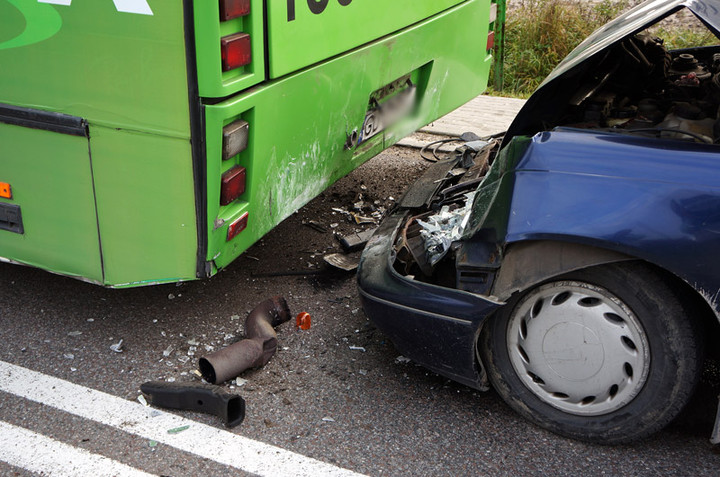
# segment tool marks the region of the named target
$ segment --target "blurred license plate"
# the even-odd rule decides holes
[[[415,96],[416,88],[411,81],[408,75],[382,88],[374,93],[371,97],[369,106],[359,136],[358,145],[375,136],[410,113],[415,103]]]

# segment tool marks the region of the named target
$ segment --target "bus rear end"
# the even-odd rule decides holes
[[[93,2],[62,0],[0,0],[0,146],[0,256],[9,261],[31,265],[107,286],[122,287],[209,277],[230,263],[268,231],[344,175],[411,132],[466,102],[485,88],[491,60],[493,5],[486,0],[282,0],[186,0],[180,3],[145,0],[100,0]]]

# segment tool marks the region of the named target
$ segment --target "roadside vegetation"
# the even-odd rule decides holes
[[[626,10],[641,2],[634,0],[602,0],[598,2],[583,0],[509,0],[505,33],[504,79],[502,92],[490,90],[491,94],[521,97],[528,97],[560,61],[592,32]],[[662,38],[669,49],[681,48],[719,43],[714,36],[693,17],[684,16],[679,20],[665,20],[652,29],[653,34]],[[489,85],[493,84],[492,73]]]

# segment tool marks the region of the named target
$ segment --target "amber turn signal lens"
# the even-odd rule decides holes
[[[296,320],[296,327],[302,330],[306,330],[310,329],[311,325],[311,315],[306,312],[302,312],[297,315]]]
[[[11,185],[8,183],[0,182],[0,197],[10,199],[12,198],[12,194]]]

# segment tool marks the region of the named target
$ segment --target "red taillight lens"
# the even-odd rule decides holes
[[[228,241],[235,237],[247,227],[248,219],[248,213],[246,212],[239,218],[230,224],[228,228],[227,241]]]
[[[221,48],[222,70],[227,71],[247,65],[251,62],[251,46],[250,35],[243,33],[238,33],[221,38]]]
[[[495,35],[494,31],[492,31],[488,33],[487,42],[487,46],[486,50],[489,51],[493,49],[494,47]]]
[[[243,120],[237,120],[223,128],[223,134],[222,157],[224,161],[238,154],[247,148],[248,142],[249,124]]]
[[[250,13],[250,0],[220,0],[220,20],[225,21],[247,15]]]
[[[221,193],[220,204],[224,206],[229,204],[239,197],[245,192],[246,178],[246,169],[241,166],[236,166],[222,175],[221,184]]]

